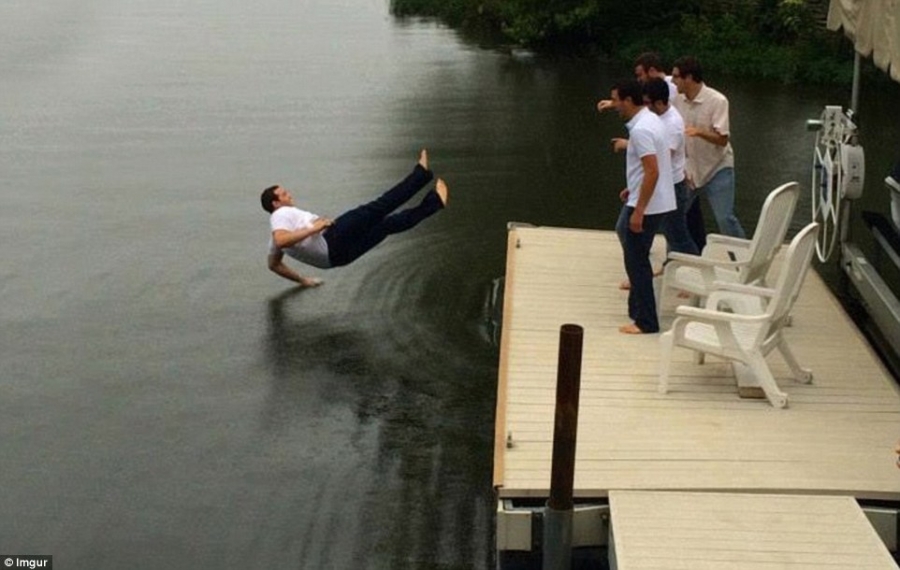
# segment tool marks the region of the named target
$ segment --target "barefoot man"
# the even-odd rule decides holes
[[[346,212],[333,220],[321,217],[295,207],[292,195],[280,185],[270,187],[262,192],[261,203],[264,210],[270,213],[271,236],[268,257],[268,267],[273,272],[304,287],[313,287],[321,284],[321,280],[300,275],[283,262],[285,254],[303,263],[323,269],[348,265],[383,241],[387,236],[411,229],[421,221],[444,208],[448,200],[448,187],[441,178],[437,180],[434,190],[426,194],[418,205],[395,213],[394,211],[409,200],[432,180],[433,174],[428,167],[427,151],[423,149],[413,170],[405,179],[373,201]]]
[[[649,257],[655,234],[671,211],[676,210],[676,199],[672,177],[671,154],[667,140],[666,128],[661,119],[644,105],[643,88],[637,80],[619,82],[611,91],[613,106],[624,121],[629,132],[629,139],[613,139],[614,148],[626,150],[626,188],[619,194],[623,204],[616,228],[623,250],[625,268],[631,285],[628,300],[628,313],[633,322],[620,326],[619,331],[626,334],[657,333],[659,326],[653,286],[653,275]]]

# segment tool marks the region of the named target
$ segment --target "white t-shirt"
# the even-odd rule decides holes
[[[678,95],[677,87],[674,83],[673,79],[671,75],[667,75],[663,77],[666,82],[669,89],[669,103],[672,104],[674,103]]]
[[[323,236],[323,231],[310,236],[290,247],[281,249],[276,246],[271,236],[269,242],[269,253],[277,253],[279,249],[292,258],[309,265],[320,268],[330,268],[327,243]],[[270,224],[272,232],[278,230],[295,231],[301,229],[312,227],[314,222],[319,216],[292,206],[281,206],[270,215]]]
[[[644,174],[641,158],[651,154],[656,155],[659,174],[653,194],[645,210],[646,215],[660,214],[676,209],[676,202],[672,178],[671,155],[667,141],[666,129],[660,118],[644,106],[626,125],[629,131],[629,141],[626,153],[626,177],[629,194],[627,206],[636,207]]]
[[[685,177],[685,129],[684,122],[679,112],[674,106],[670,105],[667,111],[659,116],[663,123],[666,129],[668,142],[671,153],[672,165],[672,175],[674,184],[682,182]]]

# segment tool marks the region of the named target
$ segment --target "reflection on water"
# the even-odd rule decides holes
[[[484,314],[484,323],[485,339],[493,346],[499,348],[502,329],[502,317],[504,297],[505,277],[501,277],[492,281],[490,289],[486,294],[483,312]]]
[[[456,313],[478,299],[444,294],[440,276],[429,277],[430,269],[373,252],[377,262],[357,296],[371,299],[359,321],[348,319],[336,320],[333,314],[309,317],[306,309],[323,290],[290,289],[268,300],[268,329],[264,353],[273,373],[261,418],[265,430],[278,432],[300,421],[309,439],[333,440],[335,432],[345,431],[348,447],[336,446],[328,454],[357,456],[356,473],[346,484],[366,490],[365,497],[353,507],[362,526],[368,530],[352,537],[322,536],[326,542],[339,543],[353,552],[354,567],[423,567],[451,563],[488,568],[491,558],[491,520],[490,455],[494,384],[491,350],[467,335],[456,341],[454,332],[434,330],[428,313],[445,310]],[[327,408],[346,409],[356,420],[350,423],[310,422],[311,417],[322,416]],[[334,500],[320,499],[318,518],[335,508]],[[368,438],[372,432],[377,441],[374,450]],[[453,347],[454,342],[464,342],[474,346]],[[326,565],[333,561],[323,557],[319,561]],[[303,559],[313,567],[308,553]]]
[[[3,495],[0,534],[8,551],[52,554],[78,568],[491,568],[493,552],[492,443],[499,315],[488,299],[502,296],[507,221],[612,229],[625,167],[608,142],[624,132],[620,118],[596,114],[594,103],[627,68],[582,58],[517,57],[475,47],[434,22],[391,20],[382,0],[228,1],[137,0],[125,6],[103,0],[0,3],[0,71],[4,78],[0,164],[6,187],[0,195],[0,358],[0,428],[4,435]],[[450,183],[450,208],[410,232],[390,239],[351,267],[324,272],[325,286],[301,292],[265,271],[266,219],[258,204],[259,190],[276,182],[290,187],[301,207],[332,216],[384,190],[413,165],[420,145],[430,147],[432,167]],[[802,124],[835,98],[831,92],[737,81],[715,84],[732,97],[739,214],[749,232],[767,191],[788,179],[806,180],[813,145]],[[872,173],[900,135],[867,133]],[[898,98],[895,90],[883,95],[894,104],[870,112],[887,118]]]

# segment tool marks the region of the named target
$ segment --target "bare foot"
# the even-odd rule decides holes
[[[623,325],[619,327],[619,332],[625,334],[645,334],[637,325],[633,323],[628,323],[630,324]]]
[[[446,207],[449,199],[448,192],[449,190],[447,185],[442,178],[438,178],[435,187],[435,191],[441,200],[444,207]]]
[[[316,287],[320,286],[323,282],[321,279],[304,277],[301,277],[299,283],[301,287],[305,288],[309,288]]]
[[[420,152],[418,163],[420,165],[426,170],[429,170],[428,163],[428,159],[427,150],[423,148]]]

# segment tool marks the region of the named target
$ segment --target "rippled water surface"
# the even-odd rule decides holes
[[[0,3],[0,180],[0,432],[2,436],[0,547],[5,552],[52,554],[61,568],[489,568],[493,566],[492,437],[497,358],[485,299],[504,270],[506,221],[611,229],[624,167],[607,142],[623,132],[617,116],[597,116],[593,106],[615,77],[629,70],[587,59],[532,57],[479,47],[436,23],[393,20],[382,0],[152,0],[54,0],[38,3],[14,0]],[[265,269],[267,221],[257,198],[263,187],[280,182],[292,190],[300,206],[331,217],[379,192],[407,173],[421,145],[430,147],[433,169],[451,184],[450,208],[409,233],[391,239],[351,267],[316,273],[327,281],[318,290],[298,291]],[[739,211],[750,231],[766,191],[790,178],[806,180],[812,141],[802,126],[835,92],[733,82],[730,87],[738,168]],[[887,134],[878,147],[897,147],[897,134]]]

